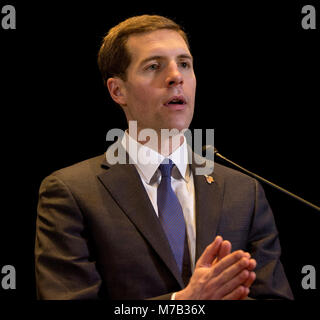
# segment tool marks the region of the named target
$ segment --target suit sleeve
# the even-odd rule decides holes
[[[71,192],[68,188],[58,177],[51,175],[44,180],[40,186],[36,230],[35,253],[35,268],[37,295],[38,299],[60,300],[79,299],[98,299],[102,281],[99,274],[95,266],[95,262],[90,255],[86,239],[82,214]]]
[[[257,276],[255,281],[251,288],[250,297],[261,299],[294,299],[282,265],[280,261],[281,249],[279,241],[278,233],[272,212],[261,186],[256,180],[256,193],[254,213],[248,239],[249,246],[248,251],[251,252],[252,256],[257,262],[257,267],[255,271]]]

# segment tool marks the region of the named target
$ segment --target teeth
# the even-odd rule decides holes
[[[177,99],[175,99],[169,102],[172,104],[176,104],[174,103],[182,104],[183,102],[184,101]]]

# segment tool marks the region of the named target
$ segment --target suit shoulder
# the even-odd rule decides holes
[[[214,166],[214,170],[213,173],[216,177],[221,178],[225,181],[232,181],[240,183],[245,183],[250,184],[255,183],[255,179],[239,171],[228,167],[217,163],[215,162]]]
[[[62,180],[66,181],[71,180],[86,180],[91,177],[94,177],[99,174],[104,170],[102,167],[105,158],[105,154],[104,154],[85,160],[55,171],[48,176],[55,177]]]

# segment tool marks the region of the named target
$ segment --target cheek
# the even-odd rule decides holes
[[[194,82],[191,87],[191,91],[190,96],[191,94],[193,105],[195,102],[196,88],[196,82]]]
[[[128,100],[131,105],[136,109],[137,109],[142,112],[147,112],[154,103],[155,98],[155,94],[153,90],[148,86],[147,85],[138,83],[137,85],[131,86],[130,90],[128,91],[129,93],[129,98]]]
[[[190,80],[189,85],[192,92],[195,92],[196,88],[196,81],[195,74]]]

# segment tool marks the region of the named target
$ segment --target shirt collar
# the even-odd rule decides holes
[[[160,165],[166,157],[163,156],[153,149],[141,144],[131,137],[126,130],[121,142],[122,146],[124,147],[132,161],[137,167],[146,183],[150,184],[152,178]],[[188,164],[188,150],[186,140],[183,135],[184,140],[181,146],[177,148],[174,152],[170,154],[167,158],[171,159],[177,168],[181,176],[185,181],[189,181],[190,172]]]

